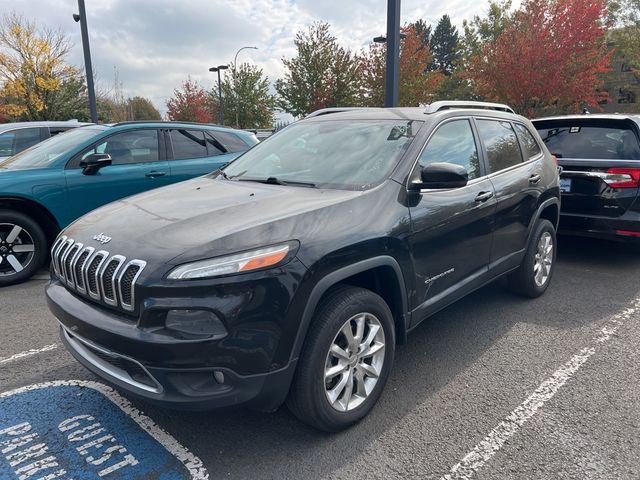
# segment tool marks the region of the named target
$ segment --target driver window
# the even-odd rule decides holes
[[[110,136],[106,140],[87,151],[81,156],[81,160],[94,153],[105,153],[110,155],[112,159],[112,165],[120,165],[153,162],[159,161],[158,134],[158,130],[138,130],[134,131],[120,133]]]
[[[480,177],[480,169],[479,158],[471,126],[469,121],[465,119],[448,122],[438,128],[423,151],[419,159],[420,166],[424,167],[430,164],[439,162],[450,163],[462,166],[467,170],[469,180]]]

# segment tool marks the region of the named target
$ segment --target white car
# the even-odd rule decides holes
[[[70,121],[44,121],[24,122],[0,124],[0,161],[16,154],[34,145],[55,135],[80,126],[87,125],[87,123],[72,120]]]

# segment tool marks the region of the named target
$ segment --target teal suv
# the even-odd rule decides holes
[[[209,125],[168,122],[127,122],[113,125],[93,125],[81,127],[54,137],[0,162],[0,287],[24,281],[34,274],[47,260],[49,248],[58,232],[77,218],[102,205],[134,194],[206,174],[222,167],[258,142],[253,133]]]

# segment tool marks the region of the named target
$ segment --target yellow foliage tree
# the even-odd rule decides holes
[[[0,23],[0,115],[13,119],[32,120],[44,120],[61,119],[82,110],[84,86],[80,70],[66,62],[71,46],[64,35],[58,31],[47,29],[38,29],[35,23],[15,14],[5,15]]]

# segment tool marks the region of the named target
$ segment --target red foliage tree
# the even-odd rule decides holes
[[[167,115],[170,120],[195,122],[204,123],[211,123],[213,119],[212,107],[209,96],[205,90],[196,82],[188,78],[179,89],[175,89],[172,96],[167,102]]]
[[[605,43],[607,7],[607,0],[527,0],[514,15],[514,19],[498,37],[495,42],[487,43],[479,54],[471,59],[468,76],[475,84],[478,93],[486,99],[506,102],[525,115],[533,116],[544,111],[576,111],[584,104],[598,108],[598,103],[607,97],[602,90],[603,83],[598,75],[608,71],[612,52],[608,51]]]

